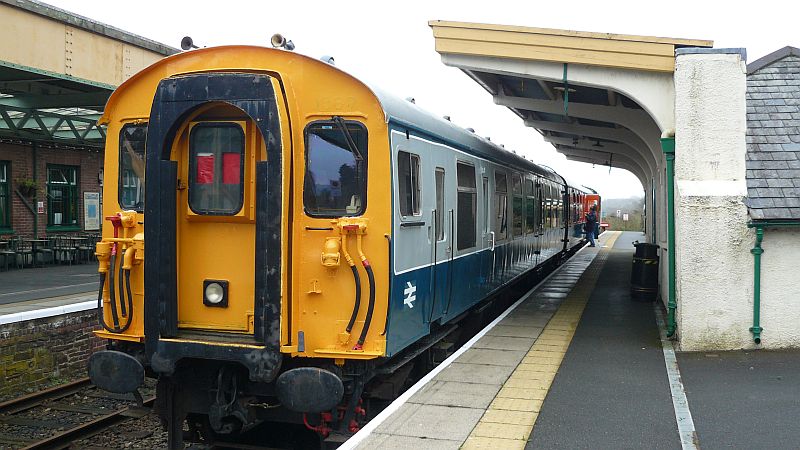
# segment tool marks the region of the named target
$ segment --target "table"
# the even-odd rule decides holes
[[[41,244],[46,244],[50,241],[46,239],[23,239],[23,242],[31,243],[31,248],[33,261],[32,262],[32,266],[36,267],[36,261],[37,247]],[[45,265],[42,261],[42,267]]]

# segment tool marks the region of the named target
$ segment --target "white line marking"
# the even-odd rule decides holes
[[[96,282],[88,282],[86,283],[82,283],[53,287],[28,290],[18,291],[0,294],[0,297],[7,296],[16,295],[26,293],[47,291],[64,289],[66,288],[82,286],[96,286],[99,284]]]
[[[663,313],[659,304],[654,302],[654,307],[657,325],[659,329],[664,357],[671,393],[673,405],[682,447],[684,450],[689,449],[699,449],[699,442],[682,381],[673,345],[666,335]]]
[[[93,309],[97,307],[97,300],[90,300],[81,302],[54,307],[38,309],[4,315],[0,315],[0,325],[56,316]]]
[[[507,316],[545,282],[568,265],[564,264],[552,272],[535,286],[527,292],[518,300],[465,344],[395,400],[342,445],[338,450],[349,450],[353,449],[372,433],[375,429],[404,404],[416,393],[437,375],[471,347],[481,338]],[[587,247],[583,246],[569,259],[571,260]],[[589,262],[594,259],[595,253]]]

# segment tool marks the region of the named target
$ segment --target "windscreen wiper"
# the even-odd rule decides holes
[[[355,158],[359,161],[363,161],[363,155],[359,150],[350,133],[348,129],[344,120],[339,116],[333,116],[332,119],[334,123],[338,126],[340,130],[343,134],[350,151],[354,154]]]

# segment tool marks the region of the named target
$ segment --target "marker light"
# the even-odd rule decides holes
[[[203,302],[206,306],[227,307],[227,293],[228,283],[227,281],[213,280],[204,280],[204,295]]]

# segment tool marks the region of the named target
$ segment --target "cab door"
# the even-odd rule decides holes
[[[178,328],[221,331],[253,334],[255,254],[255,184],[256,162],[263,159],[261,136],[255,124],[240,111],[230,107],[217,107],[197,116],[186,124],[178,142],[179,180],[177,205],[177,250]]]

